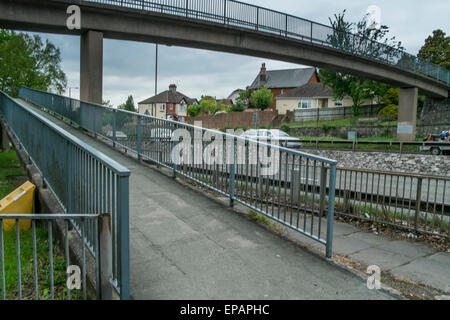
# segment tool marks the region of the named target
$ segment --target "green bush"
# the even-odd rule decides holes
[[[238,125],[234,127],[234,130],[237,130],[244,129],[242,125]]]
[[[200,105],[189,105],[187,109],[187,112],[190,117],[194,117],[198,116],[201,110]]]
[[[252,93],[249,100],[251,105],[256,108],[263,110],[269,107],[273,100],[273,94],[271,90],[266,88],[265,88],[254,91],[253,93]]]
[[[330,124],[324,123],[321,125],[321,127],[324,131],[326,133],[333,127],[329,125]]]
[[[243,112],[245,108],[244,104],[242,102],[238,101],[236,103],[231,106],[231,112]]]
[[[284,123],[280,126],[280,130],[285,131],[283,132],[289,133],[290,129],[289,125],[285,123]]]
[[[398,106],[393,104],[390,104],[388,105],[382,109],[380,111],[378,114],[379,119],[385,121],[392,121],[397,119],[398,115]]]

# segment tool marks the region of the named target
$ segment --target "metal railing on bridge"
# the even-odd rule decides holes
[[[372,59],[414,72],[420,73],[450,85],[450,71],[430,62],[388,45],[374,41],[356,34],[336,30],[329,26],[287,14],[234,0],[82,0],[86,2],[92,2],[166,14],[223,24],[229,26],[250,29],[274,34],[285,37],[306,41],[325,46],[329,46],[342,51]],[[345,39],[339,42],[334,39]]]
[[[85,245],[81,245],[81,254],[80,261],[71,261],[70,248],[75,238],[70,239],[70,224],[75,224],[80,227],[81,239],[86,238],[88,232],[93,233],[95,251],[99,253],[99,235],[98,231],[99,215],[93,214],[0,214],[0,299],[4,300],[59,299],[57,300],[88,299],[87,271],[89,264]],[[95,261],[92,270],[95,274],[92,285],[99,286],[101,282],[100,258],[93,256]],[[62,223],[62,238],[54,234],[54,223]],[[56,241],[59,237],[64,248],[62,252],[58,247]],[[71,280],[72,274],[68,272],[72,266],[74,273],[73,283]],[[97,298],[102,290],[96,287]],[[31,230],[25,229],[22,225],[28,224]],[[89,227],[93,225],[97,226],[93,230]]]
[[[80,101],[62,96],[22,87],[19,93],[21,98],[58,115],[99,137],[114,147],[122,148],[142,160],[149,160],[173,171],[174,175],[178,174],[229,198],[230,204],[239,203],[260,214],[264,215],[325,245],[328,258],[332,256],[332,245],[336,167],[336,161],[267,143],[259,142],[242,137],[200,127]]]
[[[60,128],[33,110],[27,108],[0,91],[0,111],[10,129],[32,162],[40,172],[45,184],[52,192],[63,209],[67,213],[80,213],[95,214],[110,213],[112,222],[112,284],[123,299],[128,299],[129,293],[129,170]],[[88,219],[86,224],[85,237],[86,244],[95,257],[98,253],[95,247],[96,240],[94,220]],[[82,228],[75,220],[73,224],[80,234]],[[46,103],[56,100],[47,95],[40,95],[47,98]],[[61,104],[60,113],[65,105]]]

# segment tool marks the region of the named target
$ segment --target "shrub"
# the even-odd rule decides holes
[[[234,130],[237,130],[244,129],[242,125],[238,125],[234,127]]]
[[[280,130],[285,131],[283,132],[289,133],[290,129],[289,125],[285,123],[284,123],[280,126]]]
[[[398,106],[393,104],[390,104],[388,105],[379,111],[378,116],[381,120],[385,121],[389,121],[396,120],[398,116]]]
[[[253,107],[263,110],[269,107],[273,100],[273,94],[271,90],[266,88],[265,88],[254,91],[251,95],[250,98],[250,102]]]
[[[194,117],[198,116],[201,110],[200,105],[189,105],[187,109],[187,112],[190,117]]]
[[[326,133],[333,127],[329,125],[330,124],[324,123],[321,125],[321,127],[324,131]]]
[[[234,112],[243,112],[245,108],[244,104],[242,102],[238,101],[236,103],[231,106],[231,111]]]

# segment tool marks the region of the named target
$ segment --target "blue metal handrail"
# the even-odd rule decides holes
[[[127,299],[129,295],[129,181],[130,171],[121,165],[59,127],[35,111],[0,91],[0,111],[9,127],[23,149],[40,173],[47,187],[52,191],[65,213],[82,212],[94,214],[111,213],[113,233],[113,283],[122,298]],[[94,225],[88,223],[87,242],[91,251],[96,255]],[[47,104],[53,100],[51,96],[45,96]]]
[[[254,140],[247,138],[187,124],[122,110],[121,110],[23,87],[18,91],[21,98],[64,117],[115,147],[127,150],[139,159],[148,160],[173,171],[174,176],[179,175],[229,198],[230,204],[239,203],[325,245],[328,258],[332,256],[332,246],[336,168],[336,161],[278,145]],[[194,158],[200,154],[201,161],[175,162],[173,155],[181,143],[176,134],[186,134],[185,152]],[[218,142],[217,157],[213,162],[203,161],[204,157],[210,150],[213,141]],[[272,174],[263,174],[266,165],[264,156],[270,156],[270,165],[277,168]],[[321,226],[326,223],[326,231]],[[120,138],[119,132],[123,133]]]
[[[223,24],[229,27],[239,27],[274,34],[285,37],[302,40],[325,46],[329,46],[345,52],[362,56],[417,73],[420,73],[450,85],[450,71],[430,62],[388,45],[371,40],[349,32],[336,31],[332,27],[288,14],[234,0],[98,0],[81,0],[85,2],[91,2],[112,5],[127,8],[173,15],[185,18],[206,21]],[[333,44],[330,40],[336,32],[344,34],[352,46],[344,47],[340,44]]]

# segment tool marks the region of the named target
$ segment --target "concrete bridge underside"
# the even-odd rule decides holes
[[[89,3],[77,0],[55,0],[51,1],[33,0],[0,0],[0,27],[21,30],[76,35],[81,35],[81,47],[80,77],[81,100],[102,103],[102,90],[103,38],[138,41],[212,50],[265,58],[319,67],[356,75],[383,82],[401,88],[399,138],[409,140],[415,132],[415,116],[417,107],[415,103],[409,104],[417,94],[424,94],[431,97],[446,98],[450,89],[448,85],[423,75],[394,66],[305,41],[297,40],[276,35],[209,22],[190,19],[182,17],[94,3]],[[67,7],[72,4],[78,4],[81,9],[81,30],[69,30],[65,24],[68,17]]]

